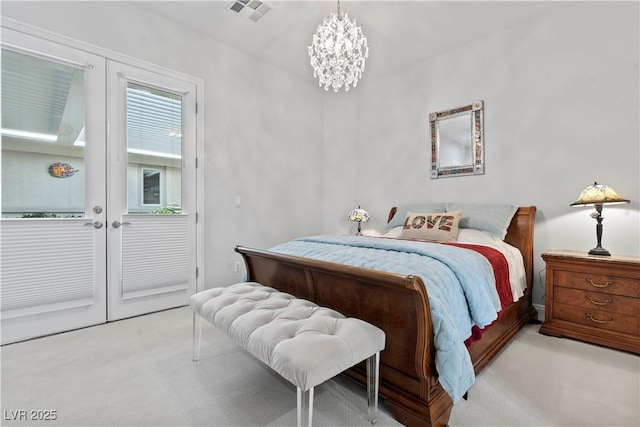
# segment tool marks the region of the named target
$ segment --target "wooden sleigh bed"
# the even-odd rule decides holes
[[[439,383],[435,365],[435,352],[429,299],[422,279],[416,276],[391,273],[238,246],[235,250],[243,256],[247,271],[247,280],[257,282],[334,309],[347,316],[361,318],[383,329],[387,337],[386,348],[381,355],[380,376],[380,396],[399,422],[409,426],[442,426],[447,424],[454,403]],[[524,296],[503,310],[498,320],[483,332],[482,338],[468,347],[475,373],[479,373],[510,341],[519,330],[537,315],[532,306],[533,260],[533,235],[536,207],[519,207],[512,219],[504,241],[519,249],[523,257],[527,286]],[[347,374],[361,382],[366,383],[364,363],[349,370]],[[389,214],[389,221],[395,213],[394,207]]]

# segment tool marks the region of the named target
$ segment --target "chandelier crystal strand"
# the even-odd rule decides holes
[[[347,91],[352,87],[356,86],[363,73],[368,52],[367,38],[354,20],[349,19],[348,14],[340,12],[340,2],[338,1],[337,12],[331,13],[318,27],[312,39],[312,45],[308,47],[310,63],[314,70],[314,77],[318,78],[319,85],[327,90],[331,87],[336,93],[342,86]]]

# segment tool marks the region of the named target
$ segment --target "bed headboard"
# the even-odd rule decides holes
[[[531,293],[533,282],[533,247],[536,206],[527,206],[525,207],[519,207],[512,219],[506,235],[504,241],[519,249],[522,254],[527,278],[527,285]],[[387,223],[393,218],[397,211],[397,207],[392,207],[389,214]]]

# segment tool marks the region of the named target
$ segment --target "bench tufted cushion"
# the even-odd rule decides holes
[[[341,313],[254,282],[236,284],[225,288],[215,288],[194,294],[191,298],[191,306],[196,312],[241,345],[245,349],[293,384],[305,391],[327,380],[385,348],[385,335],[382,330],[359,319],[344,317]]]

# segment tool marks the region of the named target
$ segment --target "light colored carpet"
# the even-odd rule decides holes
[[[2,425],[122,426],[290,426],[296,423],[296,389],[210,326],[204,326],[201,359],[196,363],[191,361],[191,310],[186,307],[1,347],[1,387]],[[637,356],[570,340],[547,337],[538,334],[538,326],[532,325],[525,328],[497,359],[483,371],[470,391],[468,400],[454,406],[450,426],[640,426],[640,360]],[[366,389],[342,376],[317,387],[314,403],[314,426],[366,426]],[[30,410],[55,411],[56,421],[11,420],[21,410]],[[382,404],[379,414],[378,426],[398,426]]]
[[[123,426],[290,426],[296,424],[296,388],[205,322],[200,362],[192,362],[192,316],[189,308],[185,307],[2,347],[2,407],[4,416],[2,425]],[[366,425],[366,390],[346,378],[339,377],[315,388],[314,426]],[[53,422],[6,420],[18,410],[56,410],[57,419]],[[382,427],[399,425],[382,410],[378,422]]]
[[[640,426],[640,356],[563,338],[548,337],[538,333],[539,325],[529,325],[522,330],[508,346],[479,376],[469,392],[469,400],[461,401],[454,407],[450,422],[452,426]]]

